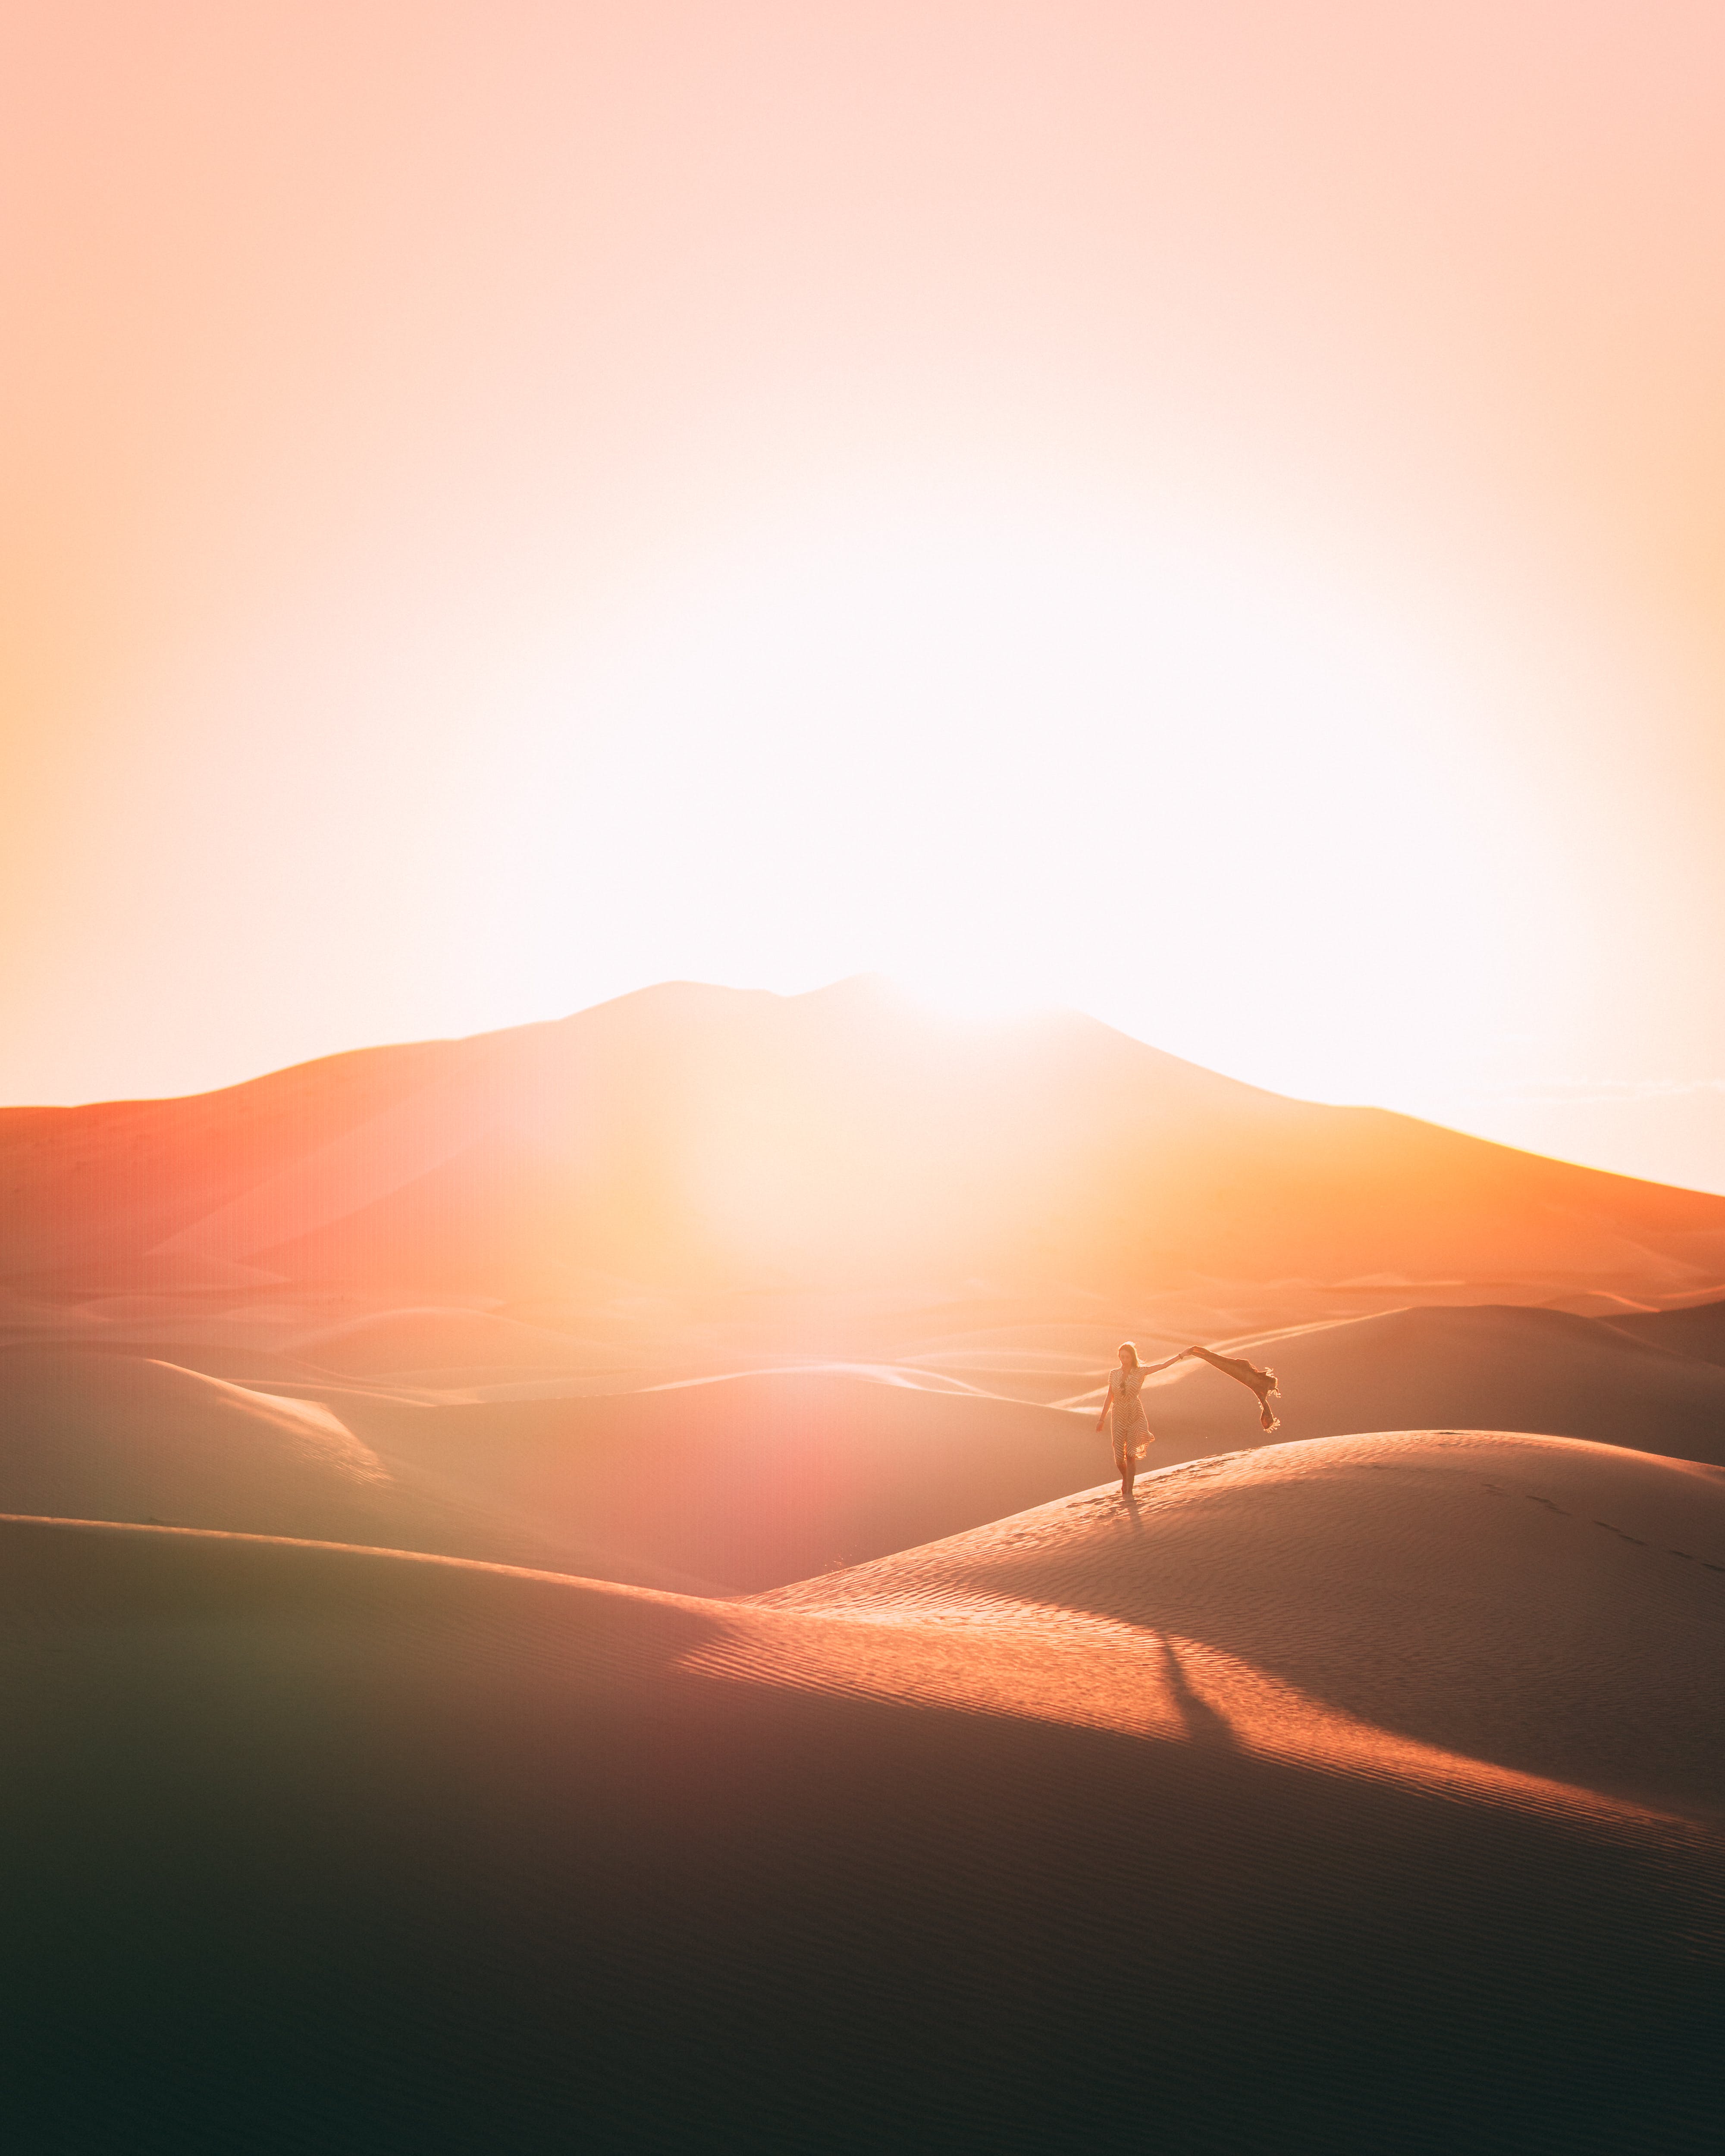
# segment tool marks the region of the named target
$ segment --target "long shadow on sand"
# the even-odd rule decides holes
[[[161,1537],[114,1588],[70,1596],[63,1563],[8,1572],[14,1631],[0,1829],[8,1877],[8,2128],[39,2152],[329,2151],[348,2156],[486,2151],[1008,2151],[1672,2152],[1709,2146],[1708,2047],[1717,1999],[1697,1958],[1707,1879],[1694,1861],[1543,1818],[1266,1762],[1211,1741],[1173,1744],[1068,1726],[711,1679],[674,1666],[705,1630],[697,1613],[614,1597],[462,1570],[312,1552],[298,1591],[287,1551],[259,1603],[218,1549],[196,1594],[174,1589]]]
[[[1593,1501],[1558,1506],[1472,1467],[1445,1475],[1359,1471],[1340,1497],[1333,1480],[1286,1478],[1219,1492],[1216,1510],[1095,1499],[1102,1530],[1119,1536],[1119,1562],[1091,1538],[1070,1562],[1051,1563],[1042,1549],[1000,1544],[975,1563],[955,1552],[951,1584],[1050,1602],[1231,1655],[1359,1720],[1467,1757],[1653,1805],[1717,1819],[1725,1799],[1725,1737],[1703,1702],[1717,1691],[1725,1571],[1593,1516]],[[1717,1492],[1700,1489],[1703,1534],[1725,1523]],[[1660,1476],[1680,1471],[1647,1462]]]
[[[1194,1743],[1214,1748],[1233,1748],[1235,1743],[1233,1729],[1226,1717],[1192,1687],[1181,1657],[1172,1641],[1164,1635],[1156,1635],[1169,1693],[1179,1714],[1189,1741]]]

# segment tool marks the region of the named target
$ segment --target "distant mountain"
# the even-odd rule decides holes
[[[1071,1013],[993,1028],[941,1021],[868,977],[797,998],[672,983],[547,1024],[331,1057],[205,1096],[0,1112],[0,1275],[15,1295],[264,1287],[344,1290],[366,1301],[429,1294],[505,1300],[627,1291],[1079,1295],[1128,1303],[1208,1281],[1360,1284],[1390,1300],[1558,1301],[1613,1295],[1644,1306],[1693,1301],[1725,1281],[1725,1201],[1527,1155],[1385,1111],[1304,1104],[1218,1076]]]

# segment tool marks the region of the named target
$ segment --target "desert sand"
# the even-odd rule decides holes
[[[1507,1428],[1595,1440],[1725,1466],[1725,1366],[1684,1346],[1665,1346],[1614,1321],[1584,1318],[1562,1311],[1487,1306],[1409,1309],[1269,1336],[1251,1336],[1234,1350],[1276,1371],[1283,1389],[1276,1406],[1284,1441],[1368,1430],[1446,1426]],[[1235,1388],[1189,1364],[1150,1382],[1144,1396],[1153,1424],[1174,1449],[1208,1450],[1236,1409]],[[1660,1315],[1656,1323],[1717,1320],[1723,1305]]]
[[[1722,1934],[1720,1691],[1725,1665],[1725,1474],[1618,1448],[1473,1432],[1323,1440],[1190,1465],[1149,1479],[1134,1510],[1100,1490],[754,1601],[717,1601],[447,1560],[208,1532],[10,1520],[1,1528],[9,1731],[11,2121],[31,2148],[1058,2148],[1681,2150],[1711,2146]]]
[[[1069,1017],[1019,1031],[943,1026],[867,981],[798,998],[671,986],[545,1028],[346,1055],[193,1100],[0,1113],[0,1711],[4,1712],[8,2134],[34,2152],[742,2150],[1679,2151],[1712,2145],[1725,1825],[1725,1201],[1545,1162],[1392,1116],[1277,1100]],[[1199,1339],[1278,1370],[1281,1429],[1207,1365],[1181,1365],[1146,1390],[1158,1443],[1132,1507],[1110,1485],[1099,1387],[1123,1337],[1153,1358]]]
[[[1195,1339],[1239,1348],[1283,1373],[1282,1437],[1445,1425],[1517,1428],[1717,1460],[1725,1378],[1696,1330],[1725,1285],[1725,1200],[1593,1173],[1384,1114],[1287,1101],[1178,1061],[1071,1013],[1005,1029],[942,1023],[869,979],[793,998],[672,983],[544,1027],[343,1055],[189,1100],[0,1111],[0,1509],[383,1544],[702,1593],[754,1591],[953,1532],[1087,1486],[1107,1468],[1086,1416],[1121,1337],[1158,1354]],[[1181,1369],[1151,1397],[1161,1465],[1257,1442],[1245,1399],[1212,1373]]]
[[[1094,1432],[1104,1348],[1013,1348],[1009,1334],[914,1362],[746,1370],[683,1379],[584,1365],[582,1342],[568,1341],[563,1371],[547,1367],[557,1337],[459,1310],[388,1314],[278,1342],[248,1364],[239,1322],[215,1342],[165,1342],[156,1357],[135,1353],[147,1317],[126,1317],[126,1347],[62,1344],[0,1351],[0,1510],[358,1543],[485,1559],[701,1594],[754,1593],[947,1536],[1086,1487],[1108,1470],[1107,1440]],[[1725,1367],[1602,1321],[1528,1307],[1413,1309],[1236,1342],[1281,1378],[1280,1442],[1375,1429],[1497,1427],[1579,1438],[1725,1466]],[[1185,1364],[1146,1391],[1158,1466],[1265,1445],[1250,1397],[1204,1366]],[[1662,1315],[1694,1337],[1706,1308]],[[237,1375],[217,1378],[173,1357],[207,1358]],[[385,1368],[402,1354],[440,1354],[413,1368]],[[506,1359],[526,1336],[532,1364]]]

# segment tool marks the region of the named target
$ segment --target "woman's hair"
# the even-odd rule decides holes
[[[1120,1354],[1131,1356],[1132,1366],[1138,1366],[1139,1359],[1135,1344],[1131,1342],[1126,1342],[1120,1344],[1117,1353]]]

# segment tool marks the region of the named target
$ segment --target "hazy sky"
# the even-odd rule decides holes
[[[0,1099],[51,1101],[198,1089],[342,1047],[547,1018],[669,976],[795,990],[873,968],[958,1003],[1072,1002],[1173,1051],[1286,1091],[1394,1105],[1573,1158],[1725,1190],[1725,10],[1644,0],[977,4],[580,4],[12,1],[0,21],[4,598]]]

